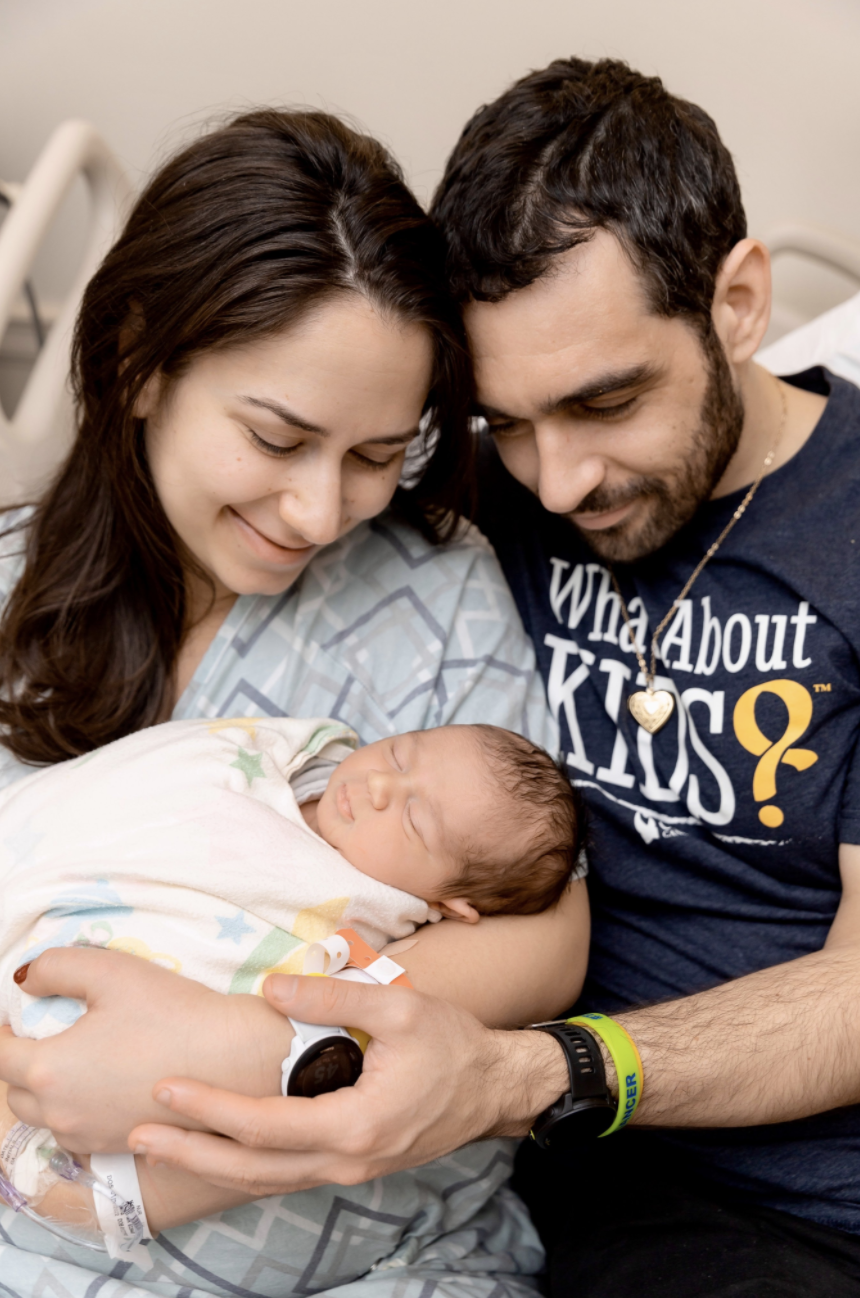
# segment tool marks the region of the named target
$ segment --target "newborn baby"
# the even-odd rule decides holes
[[[307,824],[356,868],[374,879],[416,895],[447,917],[476,922],[482,914],[541,912],[556,902],[576,870],[580,847],[582,818],[568,777],[545,752],[517,734],[487,725],[454,725],[396,736],[359,749],[334,766],[321,800],[303,802],[302,813]]]
[[[14,986],[12,971],[50,946],[91,944],[138,954],[223,992],[257,992],[269,972],[301,973],[307,946],[348,925],[375,949],[442,915],[473,922],[482,914],[537,912],[554,904],[577,869],[582,834],[575,796],[566,777],[549,756],[518,735],[489,726],[452,726],[388,738],[358,749],[355,733],[334,720],[242,719],[167,722],[21,780],[0,793],[0,1017],[20,1035],[46,1037],[71,1024],[84,1006],[58,996],[36,1001]]]
[[[516,734],[490,726],[464,725],[399,735],[356,749],[356,734],[334,720],[236,718],[168,723],[134,734],[98,751],[26,777],[0,793],[0,1018],[19,1034],[38,1038],[62,1031],[86,1009],[73,998],[28,996],[11,974],[50,946],[87,944],[134,953],[224,992],[257,992],[270,972],[301,972],[310,946],[349,926],[375,949],[442,915],[473,923],[482,915],[537,912],[552,907],[581,867],[582,820],[567,775],[547,754]],[[94,1208],[110,1255],[146,1263],[146,1207],[130,1153],[94,1156],[92,1167],[102,1191],[57,1220],[92,1229]],[[42,1192],[47,1133],[16,1124],[0,1134],[0,1164],[32,1204]],[[283,1220],[285,1256],[301,1254],[301,1231]],[[314,1191],[290,1201],[306,1218],[313,1212]],[[293,1251],[288,1231],[298,1232]]]

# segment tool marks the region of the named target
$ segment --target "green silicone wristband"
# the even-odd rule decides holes
[[[566,1020],[569,1023],[583,1026],[601,1038],[610,1053],[616,1070],[619,1092],[618,1106],[614,1120],[600,1138],[610,1135],[626,1126],[635,1112],[641,1099],[644,1077],[641,1059],[634,1042],[622,1025],[605,1015],[597,1013],[589,1013]]]

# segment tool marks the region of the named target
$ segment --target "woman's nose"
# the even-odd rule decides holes
[[[542,504],[550,513],[569,514],[575,511],[586,497],[602,482],[605,476],[605,465],[599,457],[582,452],[577,446],[575,436],[562,430],[536,430],[536,439],[539,463],[538,493]]]
[[[374,770],[369,770],[367,778],[367,785],[371,803],[375,810],[380,811],[385,810],[389,804],[392,794],[392,778],[388,773]]]
[[[338,539],[342,532],[344,523],[344,512],[340,472],[304,473],[299,480],[290,484],[290,488],[282,493],[279,504],[279,512],[284,521],[307,541],[314,545],[327,545]]]

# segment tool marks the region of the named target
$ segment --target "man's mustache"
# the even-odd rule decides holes
[[[616,488],[597,487],[582,500],[573,513],[574,520],[579,513],[607,513],[623,507],[635,500],[645,497],[662,498],[666,495],[666,485],[661,479],[645,476],[639,476]]]

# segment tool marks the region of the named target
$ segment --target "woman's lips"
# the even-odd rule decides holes
[[[245,542],[255,554],[266,562],[289,567],[306,560],[317,547],[309,544],[301,547],[285,547],[273,541],[263,534],[232,507],[228,507],[228,512],[239,529]]]
[[[352,810],[348,794],[347,786],[344,781],[338,788],[336,798],[336,804],[339,812],[344,819],[351,821],[355,819]]]

